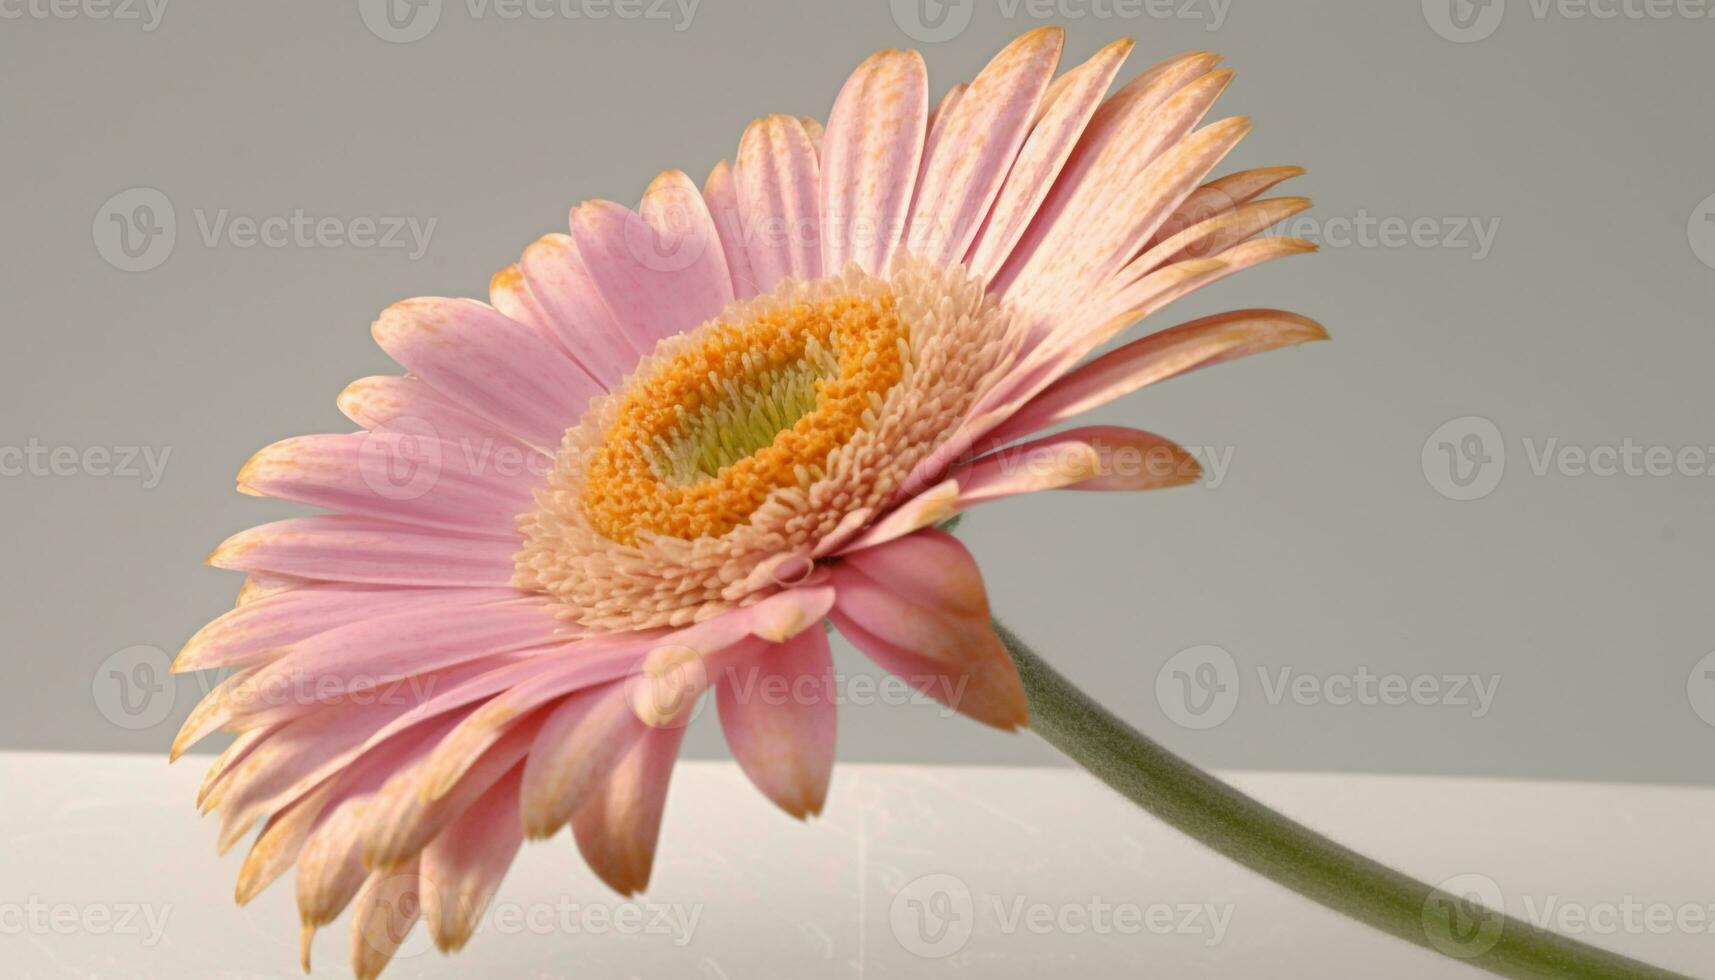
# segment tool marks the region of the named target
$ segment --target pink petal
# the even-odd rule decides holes
[[[1283,181],[1304,174],[1304,168],[1295,166],[1281,166],[1240,171],[1212,180],[1193,191],[1171,214],[1150,242],[1151,247],[1191,225],[1246,203]]]
[[[260,714],[276,706],[337,700],[398,684],[401,680],[481,658],[566,641],[558,631],[560,623],[543,602],[521,599],[429,610],[413,610],[370,618],[310,637],[259,670],[233,696],[245,714]]]
[[[833,766],[836,731],[835,681],[831,654],[825,631],[812,628],[781,644],[757,644],[753,650],[726,663],[717,674],[717,700],[723,731],[736,759],[757,788],[788,813],[800,818],[822,811]]]
[[[361,620],[407,610],[423,610],[516,597],[512,589],[419,589],[356,585],[316,584],[269,596],[240,606],[207,624],[189,640],[172,665],[175,673],[265,662],[285,653],[285,647],[320,633]]]
[[[367,878],[361,859],[361,831],[370,795],[347,798],[335,806],[317,829],[308,837],[299,854],[296,881],[296,895],[302,927],[301,955],[304,971],[309,972],[311,941],[316,930],[332,922],[351,901]]]
[[[1162,145],[1161,137],[1185,120],[1158,118],[1157,112],[1173,95],[1192,81],[1205,76],[1219,59],[1215,55],[1199,52],[1179,56],[1158,64],[1136,78],[1096,110],[1030,224],[994,278],[993,289],[1004,294],[1017,280],[1029,285],[1024,273],[1046,261],[1067,243],[1075,241],[1100,213],[1101,203],[1110,199],[1152,160],[1142,154]]]
[[[627,897],[645,888],[649,879],[672,769],[685,731],[684,727],[648,728],[627,752],[593,796],[577,812],[572,821],[576,841],[587,863],[605,883]]]
[[[932,130],[909,224],[908,249],[939,264],[951,264],[963,258],[1030,130],[1039,101],[1053,77],[1064,40],[1064,31],[1046,26],[1022,35],[995,56]]]
[[[326,508],[344,513],[517,541],[516,517],[532,508],[536,474],[526,469],[506,467],[468,453],[469,448],[441,440],[432,425],[423,423],[400,430],[345,434],[299,436],[271,444],[253,455],[237,475],[240,488],[258,494]]]
[[[837,599],[830,615],[837,627],[865,654],[948,706],[986,724],[1009,730],[1026,723],[1028,716],[1022,685],[1011,661],[992,628],[985,591],[975,561],[957,540],[941,531],[924,530],[880,546],[849,554],[833,571]]]
[[[557,447],[564,431],[580,418],[592,397],[604,392],[604,386],[537,332],[474,300],[427,297],[399,302],[384,311],[371,330],[378,344],[398,362],[464,408],[539,448]]]
[[[419,872],[416,860],[412,860],[406,867],[390,870],[375,871],[368,878],[353,901],[352,952],[353,971],[360,980],[374,980],[388,964],[420,917],[421,903]]]
[[[1164,330],[1130,343],[1083,366],[1050,385],[989,436],[996,442],[1009,442],[1067,420],[1142,387],[1194,370],[1277,348],[1326,338],[1326,332],[1312,320],[1278,310],[1243,310],[1214,315]]]
[[[636,717],[622,684],[611,684],[569,696],[546,716],[524,765],[521,792],[523,829],[532,840],[549,837],[567,823],[635,742],[651,730]]]
[[[519,815],[519,771],[516,767],[443,830],[423,851],[420,862],[424,917],[438,948],[445,952],[458,951],[468,942],[522,843]]]
[[[613,202],[593,201],[582,204],[571,213],[571,232],[579,254],[598,292],[634,345],[651,352],[660,339],[683,332],[718,314],[732,298],[731,279],[716,228],[698,189],[682,172],[670,171],[658,176],[646,193],[641,216]]]
[[[1177,234],[1156,243],[1121,271],[1120,278],[1130,279],[1169,262],[1217,255],[1309,207],[1311,199],[1303,197],[1284,197],[1262,200],[1236,206],[1187,227]]]
[[[1113,78],[1134,45],[1125,39],[1111,43],[1088,61],[1062,76],[1052,85],[1039,107],[1041,113],[1010,171],[969,255],[968,266],[978,275],[992,278],[1005,262],[1050,191]]]
[[[558,335],[560,343],[606,390],[613,390],[635,369],[640,355],[651,350],[654,344],[643,337],[631,338],[627,325],[619,320],[599,292],[570,235],[554,234],[542,237],[525,250],[519,264],[526,287]]]
[[[345,515],[325,515],[274,522],[249,529],[227,539],[207,560],[216,567],[251,572],[275,573],[328,581],[409,586],[505,587],[511,580],[516,541],[464,535]]]
[[[454,443],[483,458],[524,457],[524,453],[541,453],[493,424],[467,411],[419,379],[399,376],[372,376],[353,382],[338,396],[337,403],[342,413],[366,430],[393,431],[428,435],[445,442]]]
[[[753,121],[742,137],[734,170],[741,216],[740,231],[758,292],[768,292],[784,277],[811,280],[822,275],[822,236],[818,207],[819,165],[816,153],[800,121],[791,116],[775,115]]]
[[[830,114],[823,143],[820,191],[824,269],[837,274],[851,261],[870,273],[883,273],[904,230],[926,136],[927,102],[927,71],[921,56],[915,51],[885,50],[869,57],[843,86]]]
[[[1096,490],[1104,491],[1153,489],[1191,484],[1202,474],[1195,459],[1175,443],[1148,432],[1118,426],[1093,426],[1069,430],[1031,442],[998,450],[954,472],[961,488],[960,509],[1013,495],[1049,489]]]
[[[745,228],[735,177],[729,164],[723,160],[711,172],[705,183],[703,193],[716,228],[728,264],[733,294],[736,299],[746,299],[758,294],[757,282],[746,244]]]

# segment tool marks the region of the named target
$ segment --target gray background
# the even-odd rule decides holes
[[[1,476],[6,684],[0,685],[0,747],[161,752],[206,681],[130,673],[140,645],[172,653],[200,624],[229,607],[239,577],[198,564],[225,535],[297,509],[234,494],[232,476],[254,448],[294,433],[346,430],[332,398],[352,378],[394,370],[368,337],[374,313],[412,294],[483,295],[488,277],[585,197],[634,202],[657,170],[681,166],[700,180],[755,116],[776,110],[824,117],[844,75],[873,48],[921,46],[936,96],[1047,12],[1069,28],[1068,64],[1122,33],[1140,40],[1124,78],[1181,49],[1218,49],[1240,73],[1221,107],[1260,122],[1227,167],[1299,162],[1312,171],[1286,190],[1316,197],[1309,236],[1326,238],[1324,253],[1252,271],[1176,307],[1154,327],[1244,305],[1291,308],[1327,323],[1336,340],[1215,369],[1143,391],[1096,416],[1233,452],[1221,485],[1145,495],[1043,495],[984,508],[963,525],[999,611],[1058,664],[1128,717],[1206,765],[1715,782],[1715,685],[1692,667],[1715,647],[1715,606],[1708,597],[1715,481],[1700,474],[1606,477],[1532,472],[1526,445],[1715,445],[1708,380],[1715,264],[1715,133],[1708,124],[1715,19],[1585,18],[1512,0],[1491,36],[1461,44],[1431,27],[1436,4],[1234,0],[1217,29],[1208,2],[1154,4],[1189,16],[1157,16],[1114,2],[966,0],[937,11],[968,25],[945,43],[915,44],[910,4],[703,1],[689,22],[642,17],[505,19],[451,0],[422,40],[391,44],[366,27],[356,5],[169,1],[159,23],[31,14],[0,21],[0,112],[6,138],[0,234],[8,355],[0,361],[0,447],[146,447],[171,453],[161,483],[90,473]],[[867,706],[842,714],[845,759],[1053,763],[1055,755],[1030,736],[1004,737],[923,706]],[[1320,676],[1479,674],[1500,684],[1484,718],[1462,705],[1271,704],[1257,668]],[[428,249],[206,245],[197,226],[224,208],[233,216],[407,217],[436,222]],[[105,201],[136,186],[160,190],[177,216],[177,244],[158,268],[120,272],[98,248]],[[1449,500],[1424,442],[1443,424],[1469,415],[1493,421],[1507,453],[1498,486],[1480,500]],[[1157,676],[1179,651],[1209,643],[1231,653],[1237,710],[1212,729],[1183,728]],[[1432,220],[1418,244],[1346,238],[1342,219]],[[725,753],[707,716],[689,743],[693,756]],[[1496,230],[1486,252],[1460,226],[1471,221]]]

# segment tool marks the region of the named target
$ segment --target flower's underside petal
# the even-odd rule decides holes
[[[1256,201],[1230,208],[1187,227],[1177,234],[1158,242],[1126,266],[1117,278],[1129,280],[1168,263],[1217,255],[1311,206],[1310,199],[1303,197],[1283,197]]]
[[[989,436],[994,443],[1005,444],[1075,417],[1140,388],[1197,369],[1278,348],[1327,338],[1321,326],[1308,318],[1278,310],[1251,309],[1216,314],[1170,328],[1129,343],[1082,366],[1047,387]]]
[[[727,261],[733,294],[737,300],[748,299],[758,294],[757,280],[746,245],[745,226],[735,178],[731,166],[723,160],[711,172],[705,183],[703,194],[718,234],[722,249]]]
[[[549,837],[570,821],[581,805],[588,800],[634,743],[650,730],[636,716],[622,684],[609,684],[572,695],[553,708],[544,719],[523,768],[521,817],[524,833],[534,840]]]
[[[944,522],[957,514],[960,489],[957,480],[948,479],[909,498],[889,512],[886,517],[864,529],[863,533],[842,544],[837,552],[842,554],[865,549],[889,542],[912,532]]]
[[[539,239],[524,251],[519,263],[526,289],[555,329],[560,343],[606,390],[614,390],[635,367],[639,356],[651,349],[633,336],[602,297],[569,234],[551,234]]]
[[[240,606],[207,624],[189,640],[174,662],[173,670],[182,672],[266,662],[286,652],[286,647],[320,633],[365,619],[411,610],[424,611],[474,603],[492,602],[517,596],[512,589],[412,588],[314,583],[301,588],[271,595]]]
[[[714,222],[697,188],[682,172],[668,171],[658,176],[645,193],[641,215],[610,201],[588,201],[571,211],[571,234],[579,255],[603,301],[627,332],[630,344],[647,353],[661,338],[681,333],[716,315],[732,298],[731,278]]]
[[[1110,44],[1088,61],[1057,79],[1042,100],[1041,111],[1013,165],[967,259],[970,269],[981,276],[993,277],[1014,249],[1052,187],[1114,77],[1134,45],[1128,39]]]
[[[1106,491],[1155,489],[1190,484],[1201,475],[1199,464],[1186,450],[1167,439],[1145,431],[1115,426],[1091,426],[1071,430],[993,452],[952,472],[960,488],[959,509],[1020,494],[1052,489]]]
[[[407,866],[390,870],[378,870],[371,873],[353,900],[354,914],[351,951],[354,974],[361,980],[372,980],[380,974],[406,939],[420,917],[422,904],[418,863],[414,858]]]
[[[535,477],[529,469],[499,466],[457,444],[438,439],[425,426],[425,432],[395,431],[299,436],[276,442],[257,452],[238,473],[240,490],[351,514],[427,527],[517,540],[516,517],[530,508]]]
[[[1027,723],[1028,715],[1022,685],[1010,658],[992,628],[986,594],[974,559],[952,536],[936,530],[924,530],[882,545],[849,554],[834,569],[833,581],[837,596],[829,618],[862,652],[942,703],[983,723],[1010,730]]]
[[[485,304],[473,300],[426,297],[396,303],[383,312],[371,330],[377,342],[391,357],[453,401],[540,449],[557,446],[563,431],[582,415],[591,398],[606,391],[600,383],[557,346],[527,326],[511,320]]]
[[[519,820],[519,771],[517,766],[454,820],[423,850],[420,863],[424,918],[437,947],[446,952],[459,950],[468,942],[523,841]]]
[[[807,629],[785,642],[756,644],[724,664],[717,673],[716,685],[719,714],[728,745],[750,780],[783,810],[799,818],[821,812],[833,767],[837,717],[832,656],[824,629]]]
[[[1240,171],[1212,180],[1198,188],[1186,197],[1162,225],[1150,242],[1151,248],[1187,227],[1249,202],[1285,180],[1305,174],[1304,168],[1295,166],[1279,166]]]
[[[333,921],[357,893],[368,875],[361,862],[362,825],[373,793],[351,797],[332,807],[323,821],[309,836],[300,851],[297,862],[296,895],[302,927],[302,964],[306,973],[310,968],[310,947],[315,931]]]
[[[578,847],[593,871],[620,894],[629,896],[643,889],[649,881],[671,774],[686,728],[681,726],[646,729],[572,818],[572,824]]]
[[[851,261],[872,274],[883,273],[903,233],[925,142],[928,107],[926,66],[918,52],[890,50],[871,55],[845,83],[830,113],[823,142],[820,188],[823,268],[837,274]]]
[[[946,266],[963,259],[1029,132],[1040,99],[1053,77],[1065,36],[1061,29],[1045,27],[1026,33],[996,55],[956,101],[936,116],[927,147],[908,227],[907,247],[915,254]]]
[[[737,233],[745,249],[757,292],[767,292],[786,276],[808,281],[822,275],[822,234],[817,197],[820,164],[808,135],[797,117],[774,115],[754,121],[746,130],[740,142],[734,171],[739,211]]]
[[[517,543],[503,539],[455,534],[355,516],[324,515],[273,522],[245,530],[226,540],[207,560],[216,567],[249,572],[275,573],[325,581],[408,586],[500,587],[510,582]]]

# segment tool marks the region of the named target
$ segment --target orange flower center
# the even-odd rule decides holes
[[[717,323],[700,346],[681,352],[649,376],[637,379],[621,398],[615,416],[588,464],[581,505],[592,528],[613,541],[633,545],[642,531],[687,540],[720,535],[745,522],[776,488],[809,485],[823,477],[827,456],[874,420],[886,392],[901,382],[909,356],[908,333],[891,294],[875,298],[848,296],[796,304],[764,313],[740,324]]]

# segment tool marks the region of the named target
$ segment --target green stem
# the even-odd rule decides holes
[[[1310,899],[1385,932],[1501,976],[1520,978],[1688,978],[1549,932],[1432,887],[1367,858],[1266,807],[1178,757],[1095,702],[1049,666],[998,620],[995,626],[1019,670],[1028,696],[1032,729],[1095,776],[1149,812],[1221,854]]]

